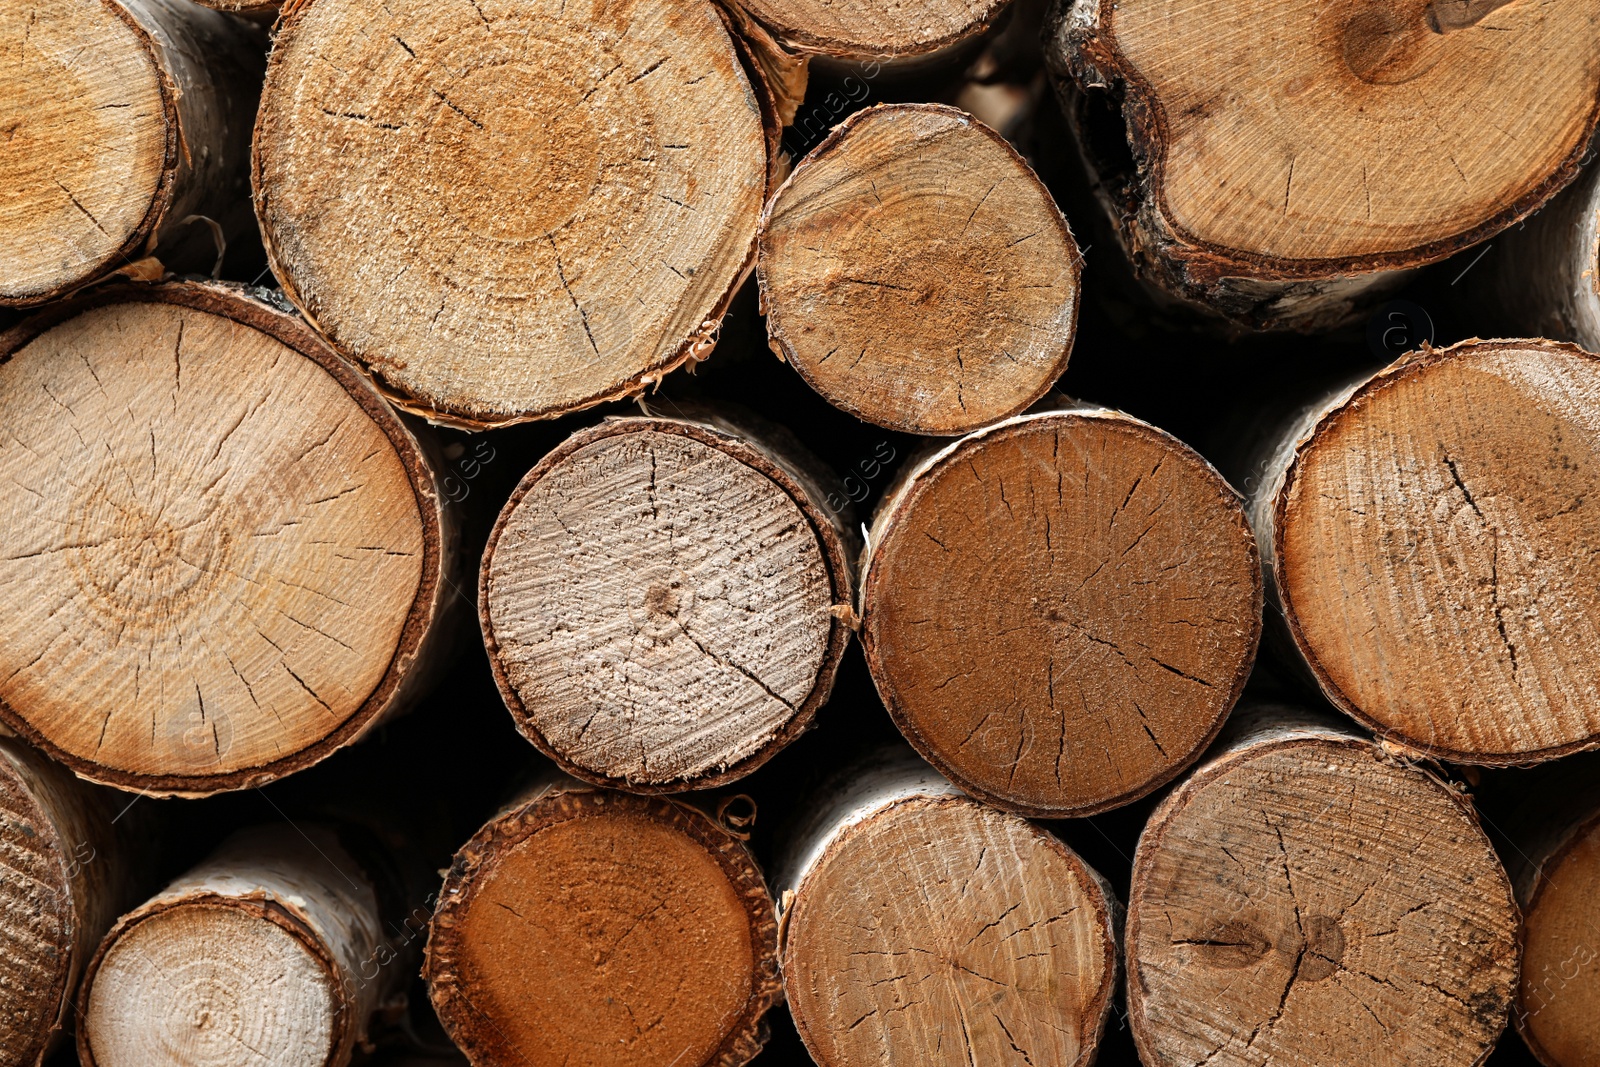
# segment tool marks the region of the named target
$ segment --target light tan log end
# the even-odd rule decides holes
[[[863,639],[870,671],[892,718],[920,753],[969,793],[1022,814],[1057,817],[1102,811],[1137,798],[1176,776],[1214,738],[1244,685],[1259,639],[1262,593],[1254,541],[1237,495],[1202,457],[1151,425],[1101,408],[1024,415],[954,443],[916,467],[878,508],[863,585]]]
[[[965,433],[1021,411],[1042,397],[1065,370],[1076,329],[1081,261],[1074,238],[1055,203],[1026,163],[1000,136],[964,112],[941,105],[908,104],[875,107],[852,115],[801,162],[770,204],[763,219],[758,267],[773,346],[809,384],[835,405],[869,422],[910,433],[946,435]]]
[[[737,1067],[755,1055],[764,1039],[759,1019],[780,996],[773,906],[759,871],[743,845],[698,811],[667,800],[584,790],[548,793],[496,817],[459,852],[445,882],[430,934],[425,972],[434,1004],[448,1032],[478,1067],[571,1062],[601,1067]]]
[[[911,5],[885,0],[857,0],[846,4],[829,0],[740,0],[740,6],[760,21],[785,49],[800,54],[864,60],[919,56],[958,44],[983,32],[1005,10],[1007,0],[937,0]]]
[[[1600,962],[1600,816],[1578,827],[1565,844],[1543,863],[1530,900],[1525,903],[1524,954],[1516,1015],[1519,1030],[1537,1057],[1549,1067],[1593,1067],[1600,1064],[1600,985],[1594,978]]]
[[[706,788],[747,774],[804,731],[827,698],[851,631],[833,607],[852,604],[849,565],[840,533],[804,474],[757,438],[704,422],[625,417],[579,432],[547,456],[524,478],[499,518],[483,561],[479,605],[495,677],[521,731],[570,773],[591,781],[645,792]]]

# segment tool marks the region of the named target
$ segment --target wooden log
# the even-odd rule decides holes
[[[705,357],[738,283],[750,266],[769,162],[762,104],[716,7],[700,0],[650,0],[631,4],[483,1],[467,4],[315,0],[294,6],[278,25],[255,141],[255,201],[272,266],[286,293],[343,353],[364,363],[401,407],[471,428],[560,415],[643,390],[686,361]]]
[[[757,22],[784,50],[794,55],[856,62],[897,61],[902,64],[953,54],[975,41],[1005,12],[1008,0],[935,0],[913,8],[882,2],[844,6],[822,0],[800,0],[786,4],[771,0],[738,0],[738,7]]]
[[[381,966],[389,940],[374,879],[341,844],[338,835],[326,827],[279,824],[238,832],[203,862],[116,923],[94,955],[79,995],[78,1051],[83,1067],[247,1067],[268,1062],[276,1067],[343,1067],[366,1041],[374,1015],[402,996],[414,970],[392,958]]]
[[[1126,927],[1129,1020],[1142,1062],[1155,1067],[1186,1065],[1421,1063],[1465,1067],[1483,1062],[1505,1026],[1518,975],[1518,914],[1507,878],[1466,797],[1417,766],[1393,760],[1371,742],[1315,716],[1270,709],[1238,713],[1214,755],[1161,802],[1143,831],[1134,858]]]
[[[681,802],[592,789],[567,778],[550,778],[535,786],[482,828],[460,851],[448,872],[431,928],[424,971],[440,1021],[476,1067],[510,1067],[567,1060],[603,1067],[739,1067],[757,1054],[766,1038],[762,1015],[782,997],[776,954],[776,924],[767,887],[745,846],[708,815]]]
[[[281,5],[279,0],[195,0],[205,6],[220,11],[231,13],[250,20],[270,25],[277,19]]]
[[[1534,211],[1574,177],[1600,115],[1600,8],[1441,0],[1433,3],[1328,5],[1309,0],[1283,0],[1267,10],[1217,0],[1179,10],[1165,0],[1057,0],[1046,55],[1075,115],[1074,93],[1099,94],[1121,112],[1103,121],[1125,125],[1126,151],[1093,154],[1102,165],[1095,176],[1138,273],[1156,287],[1254,329],[1322,330],[1358,317],[1372,297],[1403,280],[1392,273],[1431,263],[1491,236]],[[1522,75],[1532,61],[1546,74],[1530,83]]]
[[[11,487],[4,521],[8,548],[0,568],[0,720],[86,778],[152,794],[197,795],[260,784],[318,761],[424,691],[449,650],[444,619],[463,598],[456,530],[417,439],[363,378],[335,355],[295,316],[219,285],[108,288],[38,315],[0,337],[0,473]]]
[[[780,949],[790,1009],[805,1045],[820,1067],[853,1067],[902,1062],[953,1067],[987,1063],[1083,1065],[1092,1061],[1110,1008],[1118,955],[1113,923],[1116,902],[1099,876],[1055,836],[1017,816],[1004,813],[964,796],[907,748],[879,752],[812,798],[804,819],[785,842],[775,885],[781,900]]]
[[[758,272],[772,349],[829,401],[859,418],[895,430],[931,435],[957,435],[1016,414],[1040,399],[1064,372],[1076,330],[1082,259],[1066,221],[1027,163],[995,132],[958,109],[927,103],[878,106],[851,115],[796,167],[763,214]]]
[[[40,1067],[66,1031],[73,994],[85,966],[106,930],[141,891],[141,869],[113,831],[129,799],[83,782],[10,736],[0,736],[0,1067]],[[137,814],[126,821],[137,825]]]
[[[1017,813],[1046,817],[1090,814],[1130,802],[1177,776],[1212,741],[1240,693],[1253,661],[1261,623],[1261,581],[1250,530],[1236,494],[1204,459],[1164,432],[1116,411],[1079,406],[1015,417],[962,439],[905,468],[878,506],[863,567],[861,632],[869,669],[889,713],[915,749],[970,794]]]
[[[160,265],[133,268],[132,262],[155,254],[168,268],[210,270],[219,256],[208,218],[226,240],[250,227],[248,176],[249,137],[265,61],[266,41],[259,29],[181,0],[32,0],[0,10],[0,38],[15,43],[0,80],[0,130],[5,136],[0,175],[0,306],[43,303],[119,270],[160,276]]]
[[[1250,510],[1290,642],[1330,702],[1385,739],[1450,761],[1495,765],[1532,763],[1600,744],[1600,671],[1590,616],[1599,608],[1600,565],[1585,549],[1600,518],[1600,440],[1593,414],[1600,406],[1600,359],[1573,347],[1548,341],[1474,341],[1443,349],[1426,348],[1314,403],[1270,445],[1251,490]]]
[[[822,506],[829,480],[793,439],[772,427],[744,429],[708,411],[690,418],[616,417],[574,435],[542,459],[518,485],[492,531],[480,571],[479,614],[496,681],[521,733],[568,772],[586,781],[641,792],[666,792],[722,785],[754,770],[805,730],[829,695],[848,638],[852,591],[850,537],[836,515]]]

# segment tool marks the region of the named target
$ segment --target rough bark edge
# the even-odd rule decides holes
[[[360,706],[322,739],[294,753],[251,768],[213,775],[145,774],[116,770],[66,752],[50,741],[8,703],[0,698],[0,721],[83,779],[153,796],[201,797],[219,792],[256,787],[313,765],[360,737],[391,710],[419,697],[448,652],[448,637],[438,620],[447,616],[455,590],[450,575],[460,568],[456,523],[418,441],[360,373],[333,352],[306,325],[288,313],[251,297],[242,287],[218,283],[175,283],[150,286],[120,285],[100,287],[73,300],[51,306],[0,335],[0,365],[10,361],[17,351],[50,329],[85,312],[118,303],[166,304],[216,315],[268,335],[322,368],[385,434],[411,482],[423,531],[423,563],[418,588],[385,674]]]
[[[1140,835],[1134,854],[1124,932],[1126,960],[1126,992],[1129,1028],[1142,1064],[1164,1065],[1172,1062],[1161,1055],[1145,1022],[1144,993],[1138,957],[1132,946],[1141,901],[1149,897],[1150,864],[1143,857],[1159,849],[1172,822],[1203,788],[1241,764],[1268,755],[1297,748],[1340,747],[1365,755],[1377,762],[1397,765],[1426,779],[1457,807],[1486,855],[1493,859],[1491,874],[1498,873],[1498,881],[1516,924],[1512,939],[1519,949],[1523,938],[1523,923],[1510,880],[1482,826],[1479,814],[1469,798],[1432,773],[1410,761],[1396,760],[1374,742],[1358,736],[1342,724],[1335,725],[1298,709],[1270,709],[1288,711],[1287,722],[1274,722],[1258,708],[1245,718],[1202,766],[1170,792],[1154,809]],[[1520,983],[1520,951],[1512,961],[1512,994],[1504,1008],[1503,1016],[1510,1015]],[[1498,1037],[1488,1043],[1472,1067],[1480,1067],[1499,1045]],[[1502,1036],[1509,1019],[1502,1016],[1499,1032]]]
[[[1095,926],[1102,936],[1103,972],[1099,990],[1084,1012],[1085,1024],[1079,1033],[1081,1053],[1074,1062],[1052,1067],[1088,1067],[1097,1056],[1111,1008],[1112,997],[1121,975],[1119,940],[1116,935],[1116,900],[1105,879],[1056,836],[1029,822],[1029,829],[1039,843],[1064,858],[1081,879],[1086,902],[1095,907]],[[786,980],[794,964],[793,947],[788,940],[791,918],[804,904],[806,887],[814,875],[870,823],[908,808],[921,807],[936,809],[982,804],[960,792],[908,785],[896,795],[884,796],[876,806],[833,828],[798,877],[793,888],[782,893],[783,909],[779,940],[780,959]],[[854,1067],[830,1061],[815,1040],[803,1014],[789,1000],[793,1022],[807,1052],[820,1067]]]
[[[1018,415],[963,437],[918,461],[907,462],[887,489],[874,516],[867,548],[862,557],[860,587],[861,644],[875,689],[898,730],[920,755],[967,793],[1002,810],[1032,818],[1074,818],[1100,814],[1131,803],[1168,784],[1196,763],[1216,739],[1242,694],[1254,664],[1262,633],[1264,594],[1259,551],[1239,494],[1205,458],[1168,432],[1117,410],[1080,406]],[[979,447],[991,438],[1026,433],[1034,423],[1059,420],[1073,422],[1101,419],[1132,435],[1150,437],[1173,453],[1192,460],[1201,474],[1211,477],[1223,508],[1233,515],[1255,575],[1250,633],[1247,649],[1214,722],[1186,758],[1176,761],[1149,781],[1094,804],[1073,807],[1043,808],[1022,804],[974,786],[950,768],[945,760],[920,736],[903,711],[898,695],[885,682],[885,668],[874,637],[873,604],[880,597],[881,573],[871,567],[881,545],[893,535],[893,527],[912,509],[927,485],[923,478],[935,468],[958,461],[966,449]]]
[[[797,360],[784,328],[782,312],[770,298],[764,263],[767,255],[767,232],[773,213],[798,175],[830,157],[856,126],[885,111],[939,115],[963,122],[999,146],[1050,206],[1048,212],[1071,253],[1067,260],[1072,281],[1071,326],[1060,353],[1037,388],[1000,418],[1009,418],[1028,409],[1050,392],[1066,370],[1076,342],[1082,299],[1083,255],[1067,220],[1046,186],[1024,157],[1002,135],[960,108],[940,104],[910,103],[902,104],[880,104],[854,112],[836,126],[799,163],[765,203],[758,225],[756,270],[760,312],[766,316],[769,346],[780,359],[789,364],[810,388],[834,406],[864,422],[905,433],[957,438],[999,420],[983,420],[958,429],[934,431],[908,422],[886,423],[865,414],[847,397],[834,396],[813,382],[802,362]]]
[[[937,62],[940,57],[934,54],[948,50],[956,51],[963,45],[987,32],[1006,11],[1011,0],[988,0],[988,6],[980,17],[962,28],[930,41],[911,45],[899,51],[866,47],[838,38],[817,34],[798,28],[781,28],[761,18],[741,4],[744,16],[761,28],[761,32],[789,56],[794,58],[813,57],[850,61],[873,61],[884,62],[925,59]],[[727,0],[736,4],[740,0]]]
[[[686,365],[691,367],[712,357],[723,320],[756,262],[756,234],[752,226],[742,266],[730,278],[727,288],[705,318],[671,355],[615,384],[568,404],[502,416],[447,410],[409,396],[341,344],[319,324],[310,302],[299,292],[283,263],[266,216],[270,194],[263,179],[262,134],[283,49],[294,37],[304,14],[319,0],[287,0],[275,25],[261,105],[255,120],[250,153],[250,180],[255,216],[270,270],[284,295],[324,344],[361,370],[369,383],[390,405],[434,424],[469,431],[480,431],[563,417],[609,402],[634,398],[659,388],[664,377]],[[729,27],[726,16],[712,0],[694,0],[705,4],[725,34],[737,79],[743,87],[747,102],[760,118],[768,156],[761,165],[770,191],[779,162],[773,159],[772,143],[781,137],[781,130],[774,132],[768,117],[775,105],[768,86],[754,84],[745,52]]]
[[[499,540],[514,511],[542,478],[583,448],[610,437],[652,432],[683,436],[727,455],[768,479],[797,505],[821,545],[836,607],[853,608],[852,574],[847,536],[816,501],[811,477],[750,438],[737,435],[731,427],[656,415],[615,417],[572,435],[545,456],[522,478],[496,519],[486,545],[479,570],[477,591],[478,616],[487,656],[497,688],[521,735],[572,777],[588,784],[647,796],[717,788],[744,777],[759,768],[813,725],[817,711],[829,700],[852,630],[837,610],[831,620],[827,647],[812,688],[788,722],[761,748],[723,770],[661,783],[636,782],[595,772],[576,763],[554,747],[530,720],[525,703],[510,681],[502,664],[490,611],[490,575]]]
[[[782,129],[790,125],[803,102],[809,78],[810,57],[792,54],[783,47],[762,24],[731,0],[716,0],[737,45],[748,53],[748,65],[764,83],[770,96],[777,127],[775,144],[769,144],[774,170],[782,156],[781,149]],[[768,196],[777,183],[769,183]]]
[[[279,0],[194,0],[204,6],[270,26],[277,18],[280,7]]]
[[[1520,753],[1479,753],[1460,751],[1417,738],[1364,712],[1336,685],[1305,637],[1296,610],[1285,591],[1284,536],[1290,509],[1298,503],[1296,495],[1302,457],[1323,438],[1357,416],[1369,398],[1400,380],[1452,359],[1511,347],[1530,348],[1569,353],[1600,364],[1600,357],[1569,343],[1535,339],[1469,339],[1441,349],[1425,344],[1352,387],[1339,391],[1307,415],[1298,434],[1280,445],[1281,470],[1269,474],[1255,511],[1260,529],[1258,537],[1275,602],[1295,649],[1325,698],[1339,710],[1376,735],[1434,760],[1490,767],[1528,766],[1577,752],[1600,748],[1600,732],[1573,742]]]
[[[543,829],[593,814],[618,809],[662,823],[700,845],[719,864],[747,914],[755,965],[750,996],[743,1014],[730,1025],[721,1046],[703,1062],[676,1067],[741,1067],[760,1052],[767,1039],[763,1015],[784,998],[777,953],[777,922],[767,885],[746,846],[699,809],[668,798],[637,796],[558,781],[541,789],[492,818],[458,851],[446,873],[430,928],[423,969],[431,1000],[448,1035],[481,1067],[526,1063],[519,1050],[472,1004],[456,962],[462,951],[458,927],[487,875],[494,874],[504,854]]]
[[[1152,86],[1132,66],[1113,39],[1110,24],[1116,5],[1097,0],[1058,0],[1046,23],[1048,65],[1058,78],[1070,77],[1083,92],[1108,91],[1119,97],[1137,173],[1123,176],[1123,183],[1138,207],[1117,226],[1138,263],[1159,267],[1156,280],[1189,300],[1201,302],[1260,330],[1297,325],[1292,315],[1278,322],[1271,313],[1272,287],[1260,283],[1324,282],[1424,266],[1479,243],[1531,214],[1576,177],[1600,120],[1600,96],[1591,108],[1578,139],[1563,161],[1531,190],[1478,225],[1434,241],[1399,251],[1318,259],[1286,259],[1201,242],[1172,221],[1165,197],[1166,150],[1170,142],[1167,116]],[[1259,290],[1255,314],[1227,298],[1248,295],[1251,288]],[[1301,328],[1319,329],[1327,323],[1313,320]]]

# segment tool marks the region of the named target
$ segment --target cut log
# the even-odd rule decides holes
[[[793,440],[771,428],[749,432],[708,413],[692,419],[614,418],[574,435],[540,461],[514,491],[491,535],[481,569],[479,601],[482,626],[496,680],[522,734],[570,773],[589,782],[645,793],[718,786],[754,770],[805,730],[828,696],[850,632],[847,618],[853,599],[847,536],[835,515],[821,506],[827,483]]]
[[[772,347],[830,402],[860,418],[888,428],[925,435],[958,435],[1018,413],[1040,399],[1065,371],[1077,324],[1081,258],[1067,222],[1028,165],[1000,136],[962,111],[934,104],[878,106],[852,115],[798,165],[762,217],[758,270]]]
[[[602,1067],[738,1067],[754,1057],[766,1038],[762,1015],[782,997],[776,952],[776,922],[766,885],[744,845],[701,811],[678,802],[597,790],[564,778],[539,784],[480,830],[458,853],[445,881],[430,933],[424,972],[440,1021],[477,1067],[576,1062]]]
[[[1162,801],[1143,830],[1134,859],[1126,928],[1129,1022],[1143,1062],[1154,1067],[1341,1064],[1426,1063],[1440,1067],[1468,1067],[1483,1062],[1504,1028],[1518,976],[1518,914],[1507,878],[1468,801],[1449,785],[1328,721],[1272,709],[1262,713],[1239,712],[1215,755]]]
[[[1166,0],[1057,0],[1047,53],[1073,115],[1083,114],[1072,93],[1102,94],[1119,105],[1130,155],[1095,176],[1140,275],[1158,287],[1253,328],[1325,329],[1355,317],[1369,296],[1397,282],[1391,273],[1435,261],[1485,239],[1531,213],[1575,176],[1600,112],[1600,5],[1588,2],[1557,6],[1454,0],[1328,5],[1312,0],[1280,0],[1266,8],[1217,0],[1181,7]],[[1531,62],[1544,76],[1525,78]]]
[[[792,54],[862,61],[906,59],[952,50],[982,34],[1006,8],[1008,0],[936,0],[912,6],[875,0],[845,4],[822,0],[738,0],[738,6],[755,18],[784,49]]]
[[[139,870],[113,830],[129,799],[83,782],[14,739],[0,735],[0,1067],[39,1067],[62,1036],[79,978],[104,933],[141,891]]]
[[[1494,765],[1532,763],[1600,744],[1600,632],[1600,563],[1585,550],[1600,534],[1600,359],[1570,346],[1546,341],[1493,341],[1422,350],[1316,404],[1273,445],[1252,488],[1251,511],[1290,641],[1331,703],[1392,742],[1451,761]]]
[[[278,25],[255,141],[256,206],[274,271],[289,296],[343,353],[365,363],[402,406],[442,421],[478,427],[559,415],[642,390],[685,361],[705,357],[736,286],[750,265],[769,165],[762,107],[717,8],[701,0],[645,0],[628,4],[484,1],[442,5],[422,0],[315,0],[294,6]]]
[[[343,1067],[366,1038],[373,1015],[410,982],[413,970],[384,953],[389,941],[374,882],[328,828],[279,825],[241,832],[151,900],[120,919],[96,952],[79,995],[78,1052],[84,1067],[257,1067]]]
[[[266,38],[257,28],[181,0],[26,0],[0,10],[0,39],[12,42],[0,81],[0,128],[5,137],[0,178],[0,306],[46,302],[154,254],[170,269],[211,269],[219,254],[208,219],[218,224],[225,239],[251,226],[247,159],[266,51]]]
[[[1261,625],[1262,583],[1250,529],[1236,494],[1205,460],[1168,434],[1117,411],[1082,407],[1020,416],[964,438],[907,467],[878,506],[864,568],[862,635],[869,669],[888,711],[914,748],[969,793],[1013,812],[1044,817],[1092,814],[1132,801],[1177,776],[1217,734],[1252,666]]]
[[[1118,956],[1113,924],[1114,900],[1098,875],[1056,837],[1022,819],[967,798],[907,749],[878,754],[822,792],[788,842],[775,888],[782,892],[781,955],[790,1009],[804,1043],[820,1067],[863,1067],[902,1062],[944,1067],[1010,1063],[1074,1067],[1092,1062],[1109,1010]]]
[[[206,6],[217,10],[234,14],[253,21],[270,24],[276,20],[281,6],[279,0],[196,0]]]
[[[441,618],[462,597],[456,532],[417,440],[361,376],[339,359],[296,317],[220,285],[108,289],[43,313],[0,337],[1,474],[12,487],[4,517],[7,550],[0,572],[0,719],[86,778],[148,793],[190,796],[255,785],[312,764],[355,738],[384,712],[417,698],[449,649]]]

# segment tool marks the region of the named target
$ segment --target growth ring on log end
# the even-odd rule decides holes
[[[956,45],[982,33],[1005,9],[1007,0],[932,0],[914,5],[873,0],[854,0],[845,4],[831,0],[738,0],[739,6],[757,19],[785,50],[800,54],[862,60],[920,56]]]
[[[1531,1050],[1547,1067],[1591,1067],[1600,1061],[1600,987],[1593,979],[1593,969],[1600,960],[1600,932],[1596,928],[1600,913],[1600,808],[1592,808],[1575,820],[1548,855],[1540,855],[1539,869],[1528,879],[1533,883],[1522,906],[1525,914],[1523,967],[1516,1014],[1518,1027]],[[1571,798],[1563,798],[1562,808],[1569,808]]]
[[[1042,817],[1083,815],[1128,803],[1175,777],[1217,735],[1253,663],[1261,625],[1262,588],[1254,541],[1238,496],[1206,461],[1172,436],[1126,415],[1102,409],[1079,408],[1020,416],[960,440],[910,468],[878,507],[864,571],[862,636],[869,668],[890,715],[913,746],[966,791],[1009,810]]]
[[[0,475],[9,485],[0,578],[0,719],[83,777],[156,794],[196,795],[262,783],[315,762],[347,742],[418,682],[437,645],[435,620],[447,603],[442,568],[450,557],[438,494],[414,437],[359,374],[330,352],[299,319],[216,285],[110,289],[40,314],[0,337]]]
[[[1426,1063],[1440,1067],[1472,1067],[1488,1055],[1504,1028],[1518,974],[1518,914],[1509,882],[1468,801],[1426,772],[1386,758],[1372,742],[1329,727],[1279,727],[1241,738],[1179,785],[1150,816],[1135,855],[1126,926],[1129,1020],[1143,1062],[1154,1067],[1277,1065],[1300,1067],[1372,1063]]]
[[[782,997],[772,899],[745,846],[699,810],[665,799],[561,787],[543,790],[492,820],[458,853],[444,883],[430,932],[424,973],[441,1022],[477,1067],[517,1067],[529,1063],[579,1062],[600,1067],[741,1067],[763,1044],[762,1015]]]
[[[480,426],[562,414],[637,391],[705,349],[750,259],[767,176],[767,149],[761,107],[717,8],[702,0],[434,3],[429,0],[316,0],[293,6],[278,27],[254,143],[257,209],[275,272],[289,295],[344,353],[365,364],[404,407],[442,420]]]
[[[1600,359],[1571,346],[1547,341],[1488,341],[1414,353],[1314,413],[1315,424],[1284,446],[1287,470],[1267,479],[1255,504],[1285,621],[1303,657],[1331,702],[1382,736],[1446,760],[1487,764],[1531,763],[1600,744],[1600,635],[1600,563],[1592,549],[1600,540]]]
[[[850,632],[836,607],[851,605],[850,563],[835,519],[818,504],[825,497],[780,437],[759,437],[717,421],[619,417],[578,433],[541,460],[520,483],[492,532],[481,570],[479,603],[483,630],[498,685],[523,734],[576,777],[643,793],[716,786],[749,773],[801,733],[827,698]]]
[[[1026,162],[997,134],[959,109],[911,103],[876,107],[852,115],[798,165],[763,214],[758,268],[773,348],[831,403],[871,423],[916,434],[958,435],[1018,413],[1042,397],[1064,372],[1076,330],[1081,268],[1077,245],[1057,206]]]

